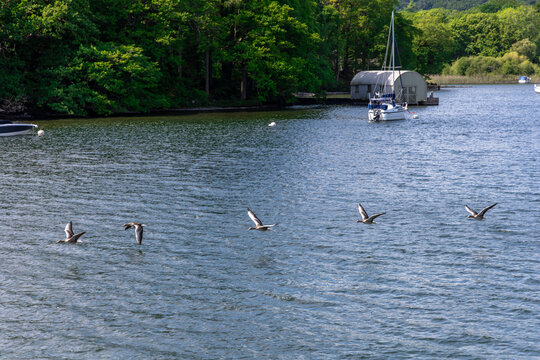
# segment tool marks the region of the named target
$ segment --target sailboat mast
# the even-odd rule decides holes
[[[394,11],[392,11],[391,20],[391,24],[392,44],[392,48],[391,52],[392,60],[392,91],[395,97],[395,89],[394,85],[395,81],[394,75],[395,61],[395,53],[394,49],[395,43],[394,22]]]

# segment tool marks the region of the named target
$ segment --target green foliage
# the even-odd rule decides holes
[[[495,13],[501,10],[508,8],[512,8],[519,7],[523,3],[519,0],[490,0],[482,4],[477,7],[479,11],[486,13]]]
[[[399,5],[397,0],[7,0],[0,5],[0,108],[18,111],[25,106],[34,111],[50,110],[71,115],[105,115],[127,111],[147,111],[154,108],[197,106],[227,102],[238,103],[289,102],[295,92],[304,91],[322,94],[329,89],[347,89],[350,79],[359,70],[380,69],[385,52],[390,14]],[[540,44],[540,6],[527,0],[521,4],[520,0],[454,0],[409,0],[400,2],[408,11],[395,13],[396,41],[402,67],[429,75],[441,72],[472,75],[486,73],[513,74],[538,72]],[[434,9],[443,5],[467,11]],[[421,8],[431,9],[426,11],[412,12]]]
[[[447,20],[451,12],[440,9],[427,10],[412,14],[408,14],[418,31],[413,38],[412,43],[412,49],[417,57],[417,61],[416,70],[424,74],[435,74],[440,73],[445,63],[450,62],[456,49],[456,42]]]
[[[507,8],[496,13],[499,22],[500,36],[500,41],[503,52],[509,51],[512,45],[517,42],[526,38],[528,38],[540,48],[540,13],[531,6],[523,6],[516,8]]]
[[[453,10],[467,10],[475,8],[481,9],[482,12],[495,12],[503,8],[510,7],[510,6],[529,5],[535,4],[538,0],[493,0],[489,1],[483,0],[419,0],[411,1],[413,0],[400,0],[400,9],[405,9],[408,11],[428,10],[436,8],[441,8]]]
[[[536,59],[538,48],[536,44],[532,42],[527,38],[524,39],[517,42],[512,45],[511,50],[519,54],[520,55],[526,56],[530,61],[534,61]]]
[[[470,76],[491,74],[510,75],[532,75],[540,71],[540,66],[532,63],[524,55],[520,55],[516,52],[509,52],[500,57],[487,57],[483,56],[463,57],[453,62],[451,66],[444,67],[443,75],[461,75]]]
[[[225,53],[224,59],[239,65],[232,76],[241,84],[242,73],[246,73],[254,87],[257,98],[261,101],[287,101],[292,99],[292,93],[300,90],[307,91],[320,89],[324,79],[330,78],[329,69],[317,51],[321,43],[320,35],[310,31],[309,27],[293,16],[293,9],[287,5],[282,5],[275,1],[253,1],[248,7],[245,3],[238,7],[231,9],[230,21],[233,25],[232,47]]]
[[[457,55],[474,55],[495,56],[499,55],[502,50],[500,40],[500,27],[496,14],[472,13],[453,18],[450,22],[450,28],[455,37],[459,51]]]
[[[55,111],[71,115],[103,114],[107,115],[116,112],[143,111],[166,106],[166,100],[157,92],[160,76],[157,64],[151,62],[143,53],[142,49],[133,46],[119,45],[112,43],[103,43],[96,46],[80,47],[75,56],[67,65],[58,67],[50,72],[48,79],[51,83],[46,89],[45,96],[37,100],[39,106],[46,106]]]

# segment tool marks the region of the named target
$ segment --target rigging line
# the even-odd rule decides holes
[[[388,70],[389,65],[387,65],[387,61],[389,60],[388,53],[389,48],[390,50],[390,45],[392,41],[392,28],[390,25],[389,29],[385,54],[383,62],[382,70]],[[377,80],[377,82],[374,91],[380,90],[383,94],[386,92],[387,85],[385,84],[387,83],[386,79],[383,74]]]
[[[397,61],[398,65],[398,76],[400,81],[401,89],[400,95],[401,97],[401,102],[403,102],[403,84],[400,70],[401,68],[401,66],[399,56],[399,51],[397,41],[394,42],[394,43],[396,54]]]

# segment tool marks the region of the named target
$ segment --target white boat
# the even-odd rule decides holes
[[[394,21],[394,12],[392,11],[387,47],[383,64],[382,71],[391,70],[392,77],[389,85],[387,78],[380,78],[374,90],[374,97],[370,97],[368,108],[368,115],[369,121],[378,121],[405,120],[408,115],[407,105],[400,104],[401,96],[396,97],[395,90],[395,79],[399,77],[399,66],[395,66],[397,48],[395,44]],[[396,77],[396,68],[398,68],[398,73]],[[387,66],[387,57],[390,63]],[[390,57],[387,56],[390,49]]]
[[[531,78],[530,78],[526,76],[521,76],[518,81],[519,84],[526,84],[530,82]]]
[[[9,136],[22,135],[29,134],[33,129],[39,127],[33,124],[19,123],[14,123],[10,121],[6,120],[0,120],[0,136]]]
[[[535,84],[534,87],[535,92],[539,94],[540,94],[540,84]]]

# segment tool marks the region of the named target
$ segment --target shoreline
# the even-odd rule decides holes
[[[133,112],[117,113],[105,116],[88,116],[84,117],[64,114],[46,113],[19,112],[11,113],[0,110],[0,120],[19,121],[38,121],[72,119],[87,119],[108,118],[131,117],[142,117],[147,116],[151,117],[164,116],[187,115],[205,113],[232,112],[280,111],[290,109],[296,106],[356,105],[361,106],[367,105],[367,101],[352,100],[350,97],[334,96],[329,92],[330,97],[322,98],[310,98],[298,97],[295,102],[287,105],[268,104],[264,105],[224,106],[208,106],[185,108],[161,109],[157,109],[146,112]],[[529,83],[525,84],[518,84],[516,79],[497,79],[497,81],[489,80],[485,78],[460,76],[434,76],[429,79],[429,83],[437,85],[435,91],[447,88],[464,88],[476,85],[532,85],[535,83],[540,83],[540,78],[533,77]],[[342,95],[349,95],[344,91]],[[444,78],[444,82],[438,82]]]
[[[519,84],[518,82],[519,76],[503,76],[499,75],[485,76],[471,76],[449,75],[428,75],[428,82],[438,84],[439,86],[452,85],[503,85],[508,84],[525,85],[537,83],[540,83],[540,77],[532,75],[529,83],[525,84]]]
[[[275,105],[255,105],[253,106],[233,106],[227,107],[213,106],[189,108],[159,109],[153,110],[146,112],[135,112],[117,113],[109,115],[98,116],[87,116],[85,117],[61,114],[44,113],[40,114],[28,113],[8,113],[4,112],[0,113],[0,120],[21,121],[42,121],[51,120],[74,119],[90,119],[107,118],[130,117],[142,117],[147,116],[151,117],[160,116],[188,115],[192,114],[205,113],[228,112],[245,112],[268,111],[278,111],[294,105],[285,106]]]

